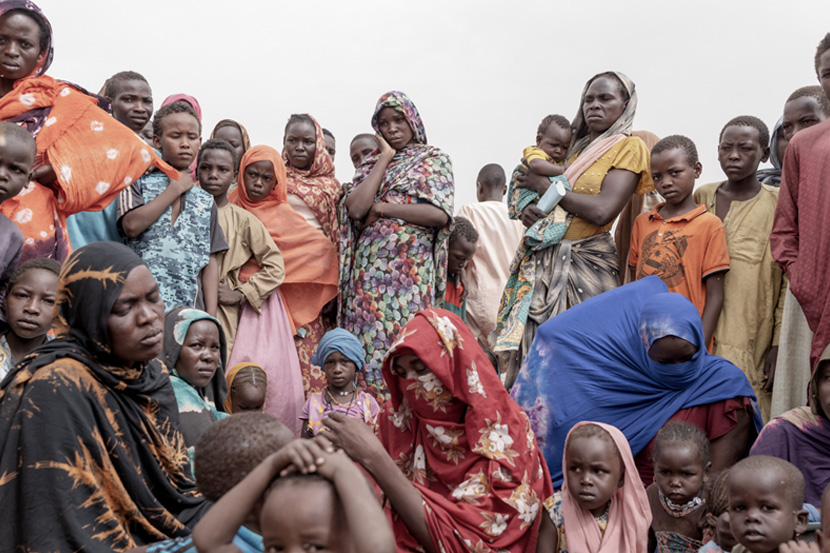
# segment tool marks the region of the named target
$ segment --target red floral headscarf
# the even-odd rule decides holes
[[[400,336],[385,359],[382,370],[391,396],[379,417],[379,437],[387,452],[424,497],[426,520],[432,537],[440,551],[505,551],[522,552],[535,550],[543,501],[553,493],[548,471],[525,413],[510,398],[485,354],[466,325],[455,315],[445,310],[431,309],[417,313],[402,329]],[[395,358],[407,354],[416,355],[430,370],[415,379],[402,378],[392,371]],[[392,521],[399,547],[417,547],[417,543],[400,519],[393,514]]]

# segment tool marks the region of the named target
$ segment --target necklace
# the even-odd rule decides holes
[[[681,518],[686,516],[700,508],[705,502],[698,496],[695,497],[687,503],[680,505],[675,504],[660,492],[658,494],[662,506],[667,513],[676,518]]]
[[[603,514],[599,516],[595,516],[595,520],[599,523],[607,522],[609,517],[610,509],[610,499],[606,505],[606,508]]]
[[[340,405],[344,405],[344,403],[339,402],[335,399],[330,390],[326,387],[325,394],[326,402],[328,405],[329,409],[333,409],[332,404]],[[346,408],[346,414],[348,414],[355,403],[356,400],[357,390],[353,389],[351,393],[353,398],[351,400]],[[350,393],[348,392],[338,392],[338,396],[348,396]]]

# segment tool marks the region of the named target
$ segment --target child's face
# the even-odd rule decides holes
[[[543,134],[537,134],[536,141],[537,146],[541,149],[557,163],[562,163],[564,160],[570,145],[572,133],[570,129],[564,129],[556,124],[550,123]]]
[[[350,387],[354,380],[354,376],[357,370],[356,364],[339,351],[335,351],[326,358],[323,368],[330,388],[339,391],[345,390]]]
[[[472,258],[476,252],[477,244],[460,235],[448,248],[448,263],[447,267],[448,275],[453,278],[461,272]]]
[[[233,410],[234,413],[247,412],[262,412],[264,407],[266,391],[266,386],[260,386],[256,387],[249,384],[244,384],[231,391]]]
[[[138,134],[150,120],[153,112],[153,101],[151,88],[147,82],[135,79],[120,82],[115,97],[111,99],[112,113],[116,119]]]
[[[820,363],[817,369],[819,373],[817,376],[817,393],[820,406],[826,417],[830,417],[830,362],[825,361]]]
[[[830,99],[830,50],[826,50],[819,58],[818,70],[817,74],[819,82],[826,96]]]
[[[684,150],[680,148],[675,148],[655,153],[651,158],[651,165],[652,177],[656,188],[668,205],[679,205],[687,199],[694,189],[695,180],[700,176],[702,166],[700,162],[690,165]]]
[[[817,99],[811,96],[804,96],[788,102],[785,104],[781,129],[787,140],[791,140],[794,135],[800,131],[815,125],[828,119],[821,107]]]
[[[42,269],[32,269],[25,272],[8,292],[4,302],[6,317],[12,332],[20,338],[29,340],[47,334],[51,328],[52,318],[52,310],[55,304],[58,278],[53,272]]]
[[[793,505],[786,481],[778,471],[769,469],[757,471],[742,470],[730,472],[728,485],[730,526],[732,533],[739,543],[745,547],[752,553],[766,553],[777,552],[779,545],[793,539],[795,535],[805,530],[807,520],[806,511],[801,510],[801,505]]]
[[[161,126],[162,132],[161,136],[153,136],[154,145],[161,153],[162,159],[176,169],[180,171],[187,170],[195,158],[201,143],[199,127],[199,121],[189,113],[170,113],[162,119]]]
[[[353,550],[352,541],[340,510],[332,484],[326,481],[313,480],[305,481],[300,480],[278,485],[266,498],[260,517],[264,549],[266,552],[303,553],[310,551],[321,552],[338,552],[349,553]]]
[[[358,167],[365,157],[372,153],[377,148],[377,144],[375,140],[364,137],[356,140],[350,145],[350,158],[352,161],[354,168]]]
[[[324,139],[326,151],[328,152],[332,161],[334,161],[336,152],[336,142],[335,138],[327,134],[324,134]]]
[[[783,164],[787,146],[789,141],[782,130],[777,134],[776,146],[776,150],[777,156],[779,161]]]
[[[152,120],[150,120],[142,129],[139,134],[142,139],[151,147],[155,147],[154,141],[153,126]]]
[[[6,141],[6,145],[0,146],[0,203],[18,195],[23,188],[31,180],[31,169],[35,156],[34,148],[29,144],[11,139]]]
[[[414,134],[405,116],[402,112],[390,107],[385,107],[379,112],[377,122],[381,134],[390,146],[396,150],[400,150],[409,144],[414,140]]]
[[[248,164],[244,170],[244,184],[247,195],[252,202],[258,202],[270,195],[277,183],[276,176],[272,162],[265,160]]]
[[[690,444],[683,444],[669,443],[660,448],[660,454],[654,463],[655,481],[661,493],[675,504],[685,504],[699,496],[701,490],[708,478],[708,467],[703,466],[700,452]]]
[[[684,339],[673,336],[665,336],[654,341],[648,351],[649,358],[657,363],[668,364],[677,364],[684,363],[691,360],[697,351],[697,348],[690,342]]]
[[[728,510],[725,511],[718,517],[716,525],[716,542],[723,551],[731,551],[738,543],[733,534],[732,535]]]
[[[316,129],[312,124],[306,121],[299,121],[292,124],[287,128],[284,140],[284,148],[290,165],[295,168],[300,170],[304,170],[309,168],[313,162],[316,151]]]
[[[768,146],[760,144],[760,132],[755,128],[750,126],[734,125],[724,129],[718,148],[718,159],[722,169],[730,181],[734,182],[742,180],[756,173],[760,163],[766,161],[769,155]]]
[[[241,131],[235,126],[231,125],[227,125],[220,128],[214,133],[214,138],[224,140],[230,144],[235,150],[237,155],[237,159],[241,160],[244,153],[244,140]]]
[[[203,388],[209,384],[221,362],[221,347],[219,331],[215,322],[208,320],[199,320],[192,323],[188,329],[186,336],[174,368],[181,378],[191,385],[197,388]]]
[[[0,78],[14,81],[25,77],[32,73],[37,64],[40,53],[40,42],[41,34],[40,27],[34,19],[22,13],[17,12],[0,17]]]
[[[219,148],[211,148],[203,152],[197,167],[197,176],[200,186],[214,197],[221,197],[225,195],[230,185],[235,181],[237,173],[234,169],[234,163],[233,158],[230,152]]]
[[[581,507],[592,512],[596,517],[605,513],[606,505],[623,482],[623,469],[622,464],[617,453],[609,442],[597,436],[572,438],[567,444],[565,469],[569,492]]]

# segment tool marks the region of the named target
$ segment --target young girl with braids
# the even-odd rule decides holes
[[[226,376],[229,392],[224,405],[226,412],[232,414],[248,412],[262,412],[265,406],[265,401],[267,390],[267,375],[262,367],[254,363],[243,362],[235,365],[229,370]]]
[[[652,515],[649,551],[654,551],[655,544],[657,553],[696,553],[711,536],[703,534],[700,523],[708,511],[703,493],[704,487],[708,480],[711,463],[709,459],[709,442],[705,434],[695,426],[687,423],[669,423],[657,433],[653,453],[655,481],[647,489]]]
[[[731,531],[728,512],[728,495],[727,478],[729,471],[725,470],[716,474],[710,481],[706,495],[707,514],[701,519],[699,526],[704,536],[711,536],[710,540],[698,550],[698,553],[721,553],[731,551],[738,543]]]
[[[321,391],[310,394],[301,412],[300,418],[303,422],[302,437],[312,437],[325,429],[322,421],[332,412],[338,412],[362,421],[374,429],[380,408],[373,396],[366,392],[358,389],[357,380],[357,373],[364,368],[365,354],[359,339],[349,332],[339,328],[327,332],[321,340],[311,360],[313,364],[322,367],[327,381],[326,387]]]

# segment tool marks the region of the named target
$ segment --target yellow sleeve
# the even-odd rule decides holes
[[[541,159],[547,161],[552,161],[546,153],[541,149],[536,146],[527,146],[523,151],[523,157],[528,163],[535,159]]]
[[[611,167],[618,169],[627,170],[640,175],[640,179],[635,190],[634,194],[643,194],[652,191],[654,188],[652,179],[650,173],[650,152],[644,141],[638,137],[633,136],[624,139],[614,160]]]

